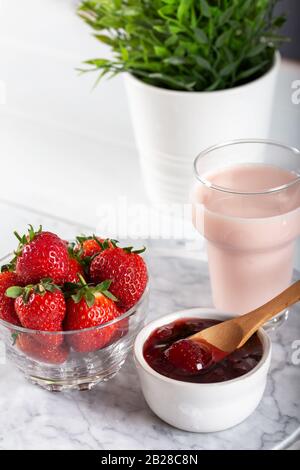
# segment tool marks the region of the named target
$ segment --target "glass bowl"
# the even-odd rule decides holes
[[[80,330],[56,332],[47,332],[28,329],[10,324],[0,319],[0,339],[4,346],[5,358],[17,367],[29,381],[51,391],[60,391],[73,389],[78,390],[89,390],[99,383],[110,379],[119,371],[132,347],[136,335],[144,325],[145,319],[148,310],[149,286],[148,284],[143,294],[135,306],[119,317],[101,326]],[[88,343],[89,337],[93,339],[92,344],[98,348],[88,352],[78,352],[78,345]]]

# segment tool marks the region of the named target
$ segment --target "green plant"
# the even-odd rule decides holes
[[[272,65],[275,51],[284,38],[277,32],[285,21],[284,15],[276,16],[274,10],[278,0],[84,0],[79,7],[78,13],[95,31],[95,37],[101,42],[110,46],[113,52],[113,59],[94,59],[84,62],[90,66],[89,70],[100,70],[99,80],[106,75],[112,76],[125,71],[131,73],[145,82],[156,86],[179,90],[195,91],[225,89],[233,87],[255,79],[266,72]]]

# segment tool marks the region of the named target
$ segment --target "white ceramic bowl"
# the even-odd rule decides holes
[[[266,332],[260,328],[258,335],[263,345],[263,355],[261,360],[255,368],[245,375],[238,378],[224,382],[208,384],[190,383],[167,378],[153,370],[144,359],[143,352],[144,343],[152,332],[157,328],[181,318],[207,318],[223,320],[228,319],[229,315],[211,308],[196,308],[173,313],[153,321],[141,330],[135,340],[134,349],[135,360],[143,394],[150,408],[156,415],[169,424],[182,430],[193,432],[214,432],[224,430],[240,423],[248,417],[256,408],[260,402],[264,392],[271,360],[271,342]]]

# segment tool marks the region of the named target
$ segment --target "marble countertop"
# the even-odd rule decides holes
[[[262,402],[252,416],[235,428],[215,434],[193,434],[176,430],[160,420],[148,409],[141,392],[131,355],[116,377],[107,383],[101,384],[89,392],[50,393],[26,382],[20,373],[9,364],[0,365],[0,449],[156,449],[278,449],[299,446],[296,442],[300,437],[300,365],[292,364],[293,342],[300,339],[300,307],[293,310],[287,323],[272,335],[273,343],[272,367],[267,386]],[[181,242],[162,242],[149,241],[148,257],[152,285],[148,320],[174,311],[199,306],[212,306],[211,302],[207,265],[197,253],[189,252]],[[47,228],[58,232],[61,236],[72,237],[81,228],[23,210],[12,209],[0,203],[0,220],[7,220],[7,231],[14,225],[26,225],[29,219],[33,224],[43,223]],[[4,232],[3,240],[13,240]],[[6,250],[12,248],[7,245]]]
[[[86,75],[79,78],[75,70],[85,59],[107,54],[107,49],[92,38],[88,29],[74,14],[74,0],[28,0],[18,5],[18,15],[14,10],[14,2],[2,0],[0,4],[0,82],[6,86],[7,100],[0,107],[0,153],[2,157],[2,176],[0,188],[1,256],[14,249],[13,229],[23,232],[28,223],[41,225],[69,239],[81,232],[94,232],[99,221],[98,202],[106,203],[126,195],[129,202],[147,204],[122,78],[107,81],[91,93],[95,77]],[[291,315],[288,323],[275,335],[272,369],[265,395],[259,408],[248,420],[232,430],[210,435],[184,433],[164,424],[150,412],[142,396],[131,356],[115,379],[90,392],[61,394],[52,394],[26,383],[20,373],[8,364],[0,365],[0,449],[267,449],[299,446],[300,432],[300,366],[291,364],[292,342],[300,338],[299,309],[297,315]],[[149,260],[152,277],[152,286],[149,319],[183,308],[211,305],[207,268],[204,251],[195,252],[192,245],[187,248],[184,243],[151,241]],[[270,137],[300,148],[299,120],[300,107],[291,102],[291,85],[300,75],[300,65],[286,61],[282,65],[276,91]],[[41,28],[34,18],[45,15],[46,8],[47,20]]]

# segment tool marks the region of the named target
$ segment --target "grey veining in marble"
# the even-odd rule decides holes
[[[112,380],[89,392],[72,392],[64,394],[52,394],[26,382],[18,371],[8,364],[0,366],[0,449],[205,449],[261,449],[284,448],[288,446],[297,447],[300,434],[300,365],[292,365],[292,342],[300,339],[300,308],[296,307],[290,315],[289,321],[275,333],[272,333],[273,345],[272,369],[265,394],[259,407],[249,419],[235,428],[215,434],[191,434],[177,430],[159,420],[148,408],[142,397],[131,355],[119,374]],[[176,310],[198,306],[211,306],[211,301],[206,263],[195,259],[171,256],[156,256],[157,242],[150,242],[149,261],[152,280],[149,320]],[[63,236],[71,237],[75,229],[61,223],[31,215],[18,213],[15,216],[19,226],[24,219],[33,223],[42,222],[50,229],[55,229]],[[170,248],[170,243],[160,241],[160,249]],[[13,226],[13,219],[9,225]]]

